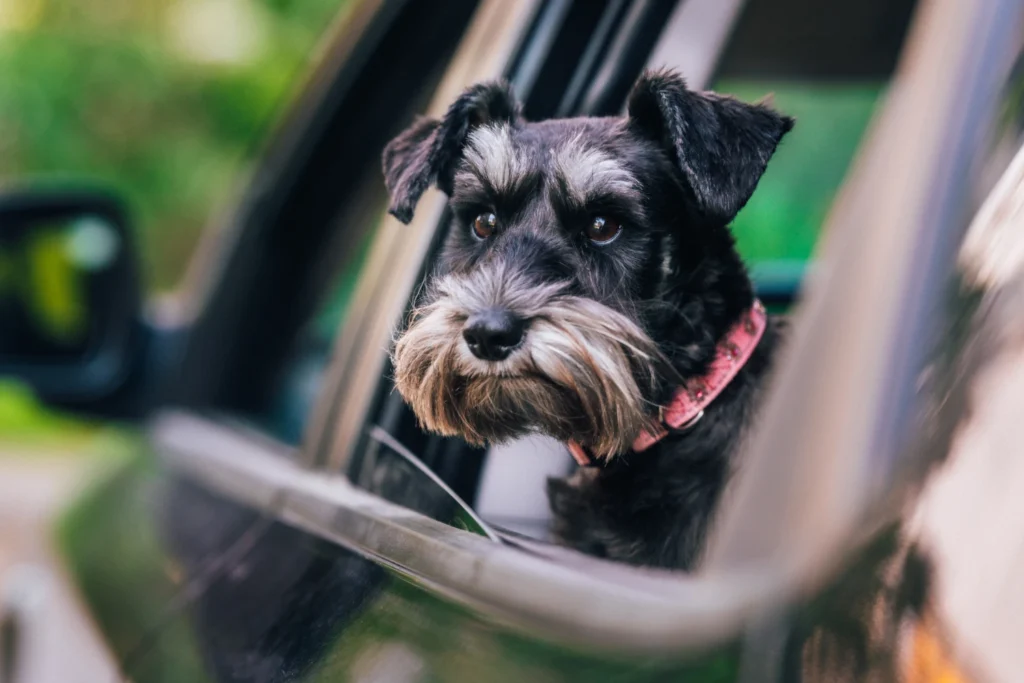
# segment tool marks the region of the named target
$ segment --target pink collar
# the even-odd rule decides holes
[[[704,411],[735,377],[748,361],[766,329],[767,315],[761,302],[755,299],[753,305],[730,329],[717,345],[715,353],[708,370],[703,376],[689,380],[677,389],[671,402],[666,406],[659,408],[659,417],[650,430],[641,433],[634,442],[632,448],[633,452],[643,452],[669,434],[671,430],[686,430],[693,426],[703,417]],[[580,466],[593,466],[596,460],[583,445],[570,440],[567,445],[572,456]]]

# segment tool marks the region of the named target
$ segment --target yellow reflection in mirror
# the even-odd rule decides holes
[[[37,333],[52,342],[64,345],[77,343],[87,334],[89,317],[86,278],[68,247],[69,232],[66,226],[56,225],[52,227],[34,228],[23,242],[13,245],[6,245],[0,253],[0,298],[13,297],[23,309]]]

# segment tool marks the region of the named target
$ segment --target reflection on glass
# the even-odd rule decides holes
[[[370,469],[369,476],[365,477],[365,488],[387,500],[411,509],[450,526],[499,541],[497,534],[445,483],[410,451],[380,427],[373,427],[369,435],[373,442],[367,457]]]

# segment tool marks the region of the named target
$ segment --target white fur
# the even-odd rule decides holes
[[[517,409],[529,414],[530,393],[523,394],[523,382],[543,380],[579,396],[579,405],[588,412],[593,446],[598,453],[608,456],[627,447],[633,435],[649,423],[650,407],[643,396],[665,362],[651,338],[626,316],[591,299],[567,296],[560,285],[535,285],[523,274],[501,264],[464,276],[446,276],[435,281],[432,303],[414,312],[410,325],[395,345],[395,363],[398,388],[414,408],[425,425],[440,432],[485,437],[489,429],[497,428],[487,406],[457,405],[459,395],[446,393],[460,381],[491,382],[492,391],[481,400],[508,407],[507,420],[515,421]],[[487,362],[472,356],[461,334],[468,316],[496,305],[509,309],[529,322],[524,341],[506,360]],[[536,386],[536,400],[547,400],[551,390],[542,384]],[[565,416],[551,416],[552,428],[561,428]],[[521,425],[524,433],[547,425]],[[504,396],[499,395],[506,380],[512,383]],[[500,425],[502,433],[510,431],[509,425]]]
[[[475,174],[487,180],[497,192],[509,192],[526,178],[528,167],[526,161],[513,142],[509,124],[504,123],[496,125],[480,126],[470,133],[464,156],[465,161]]]
[[[619,162],[606,152],[586,144],[584,137],[581,132],[573,137],[555,152],[554,161],[556,171],[562,178],[572,199],[581,204],[586,204],[588,199],[597,193],[611,193],[635,197],[639,194],[640,184],[634,175]]]

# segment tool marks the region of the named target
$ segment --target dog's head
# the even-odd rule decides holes
[[[626,450],[679,380],[705,369],[717,340],[752,301],[751,287],[726,227],[751,195],[781,137],[792,127],[792,120],[767,108],[716,95],[689,91],[681,78],[670,72],[645,73],[630,95],[627,116],[526,122],[507,84],[480,84],[463,93],[441,120],[421,119],[390,143],[384,153],[385,180],[392,198],[391,213],[407,223],[421,194],[433,183],[449,196],[453,216],[441,261],[396,345],[394,358],[397,386],[427,429],[478,443],[504,440],[534,431],[581,442],[603,457]]]

